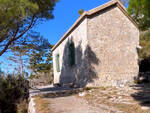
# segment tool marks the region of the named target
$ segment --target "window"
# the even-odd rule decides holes
[[[75,65],[75,47],[73,42],[72,41],[69,45],[69,65],[71,66]]]
[[[60,72],[60,68],[59,59],[59,54],[57,54],[56,57],[56,71],[59,72]]]

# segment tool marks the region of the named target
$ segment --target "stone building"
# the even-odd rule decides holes
[[[137,51],[139,44],[139,30],[136,23],[133,20],[127,13],[123,5],[117,0],[113,0],[103,5],[89,11],[83,13],[79,18],[73,25],[62,37],[58,42],[52,49],[53,55],[54,83],[64,85],[70,84],[75,85],[82,87],[87,86],[114,86],[124,84],[128,84],[133,83],[134,77],[138,75],[139,68],[138,63],[138,55]]]

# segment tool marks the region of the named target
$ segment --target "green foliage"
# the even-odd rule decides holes
[[[36,77],[35,75],[31,74],[29,77],[30,80],[31,78],[31,80]]]
[[[27,39],[22,39],[17,41],[19,41],[19,44],[14,45],[16,46],[11,47],[11,51],[12,53],[10,57],[9,56],[9,60],[13,61],[17,66],[16,67],[19,71],[20,74],[24,74],[25,72],[29,72],[29,68],[32,72],[32,73],[41,72],[50,72],[50,71],[52,68],[52,55],[50,49],[54,46],[50,44],[47,39],[44,38],[37,33],[32,33],[29,35],[28,33]]]
[[[143,72],[145,72],[150,70],[149,66],[150,68],[150,30],[146,30],[148,31],[142,31],[140,34],[140,46],[142,46],[142,50],[141,48],[139,52],[140,66],[140,70],[138,71]]]
[[[84,13],[84,10],[82,9],[81,8],[78,12],[80,16]]]
[[[150,58],[150,30],[146,30],[148,31],[144,31],[140,33],[140,44],[142,47],[141,51],[140,49],[140,54],[139,55],[140,59],[145,59]]]
[[[140,33],[140,46],[142,46],[142,49],[139,50],[139,60],[140,70],[138,71],[143,72],[149,71],[150,61],[150,49],[149,51],[150,45],[150,29],[149,31],[150,25],[150,1],[148,0],[130,0],[129,3],[128,12],[135,20],[139,27],[141,32]]]
[[[134,84],[139,84],[139,81],[138,80],[134,80]]]
[[[128,9],[128,13],[135,19],[138,24],[140,29],[143,30],[145,30],[149,28],[150,26],[150,9],[149,11],[150,7],[150,0],[130,0],[129,3]]]
[[[1,76],[0,79],[0,107],[2,111],[0,112],[5,113],[16,113],[17,111],[16,104],[20,102],[20,101],[28,98],[28,87],[29,89],[28,85],[28,81],[26,79],[19,75],[13,76],[15,75],[4,75],[6,76]]]
[[[25,73],[24,67],[25,68],[27,64],[27,58],[24,58],[24,56],[27,56],[29,51],[31,50],[27,47],[29,46],[19,45],[17,45],[11,48],[12,55],[11,56],[10,55],[8,59],[12,61],[16,64],[17,64],[17,67],[15,68],[18,68],[18,72],[16,72],[22,74],[20,75],[25,75],[26,71]]]
[[[45,39],[42,37],[40,37],[38,41],[35,42],[38,42],[34,44],[30,55],[29,56],[29,67],[34,73],[39,72],[50,72],[50,71],[52,68],[52,55],[50,49],[54,46],[50,44],[47,39]]]
[[[0,15],[1,13],[0,20],[0,56],[15,42],[20,38],[24,38],[22,37],[34,26],[36,22],[38,23],[41,21],[51,19],[53,18],[53,14],[52,13],[54,9],[55,3],[56,5],[57,0],[0,0]]]
[[[20,25],[24,24],[30,17],[35,16],[37,18],[44,18],[49,19],[53,17],[52,13],[54,5],[55,5],[56,1],[57,0],[0,0],[0,9],[1,15],[0,20],[2,21],[0,25],[7,25],[5,26],[13,29],[16,27],[16,23]]]

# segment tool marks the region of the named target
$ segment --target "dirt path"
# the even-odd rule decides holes
[[[37,113],[150,113],[150,94],[149,96],[150,90],[150,84],[137,85],[122,87],[109,87],[105,88],[101,87],[93,89],[87,89],[83,91],[85,92],[79,93],[71,93],[73,89],[69,91],[65,90],[65,91],[58,89],[51,88],[49,89],[40,89],[39,92],[44,93],[45,91],[49,94],[48,95],[38,96],[35,98],[36,108],[35,106],[36,112]],[[32,94],[34,94],[38,91],[33,91],[36,92]]]
[[[35,105],[36,113],[112,113],[107,109],[99,107],[96,107],[89,104],[87,100],[82,97],[77,96],[79,95],[78,93],[69,95],[67,94],[61,94],[58,96],[51,97],[47,96],[39,96],[35,97],[33,96],[42,93],[47,93],[51,95],[51,93],[56,93],[57,91],[60,92],[66,90],[65,92],[67,92],[67,89],[63,89],[55,88],[51,86],[50,87],[38,88],[37,88],[30,90],[30,95],[34,97],[32,98],[35,98]],[[70,90],[71,92],[73,91],[71,90]]]
[[[34,97],[32,98],[35,98],[35,105],[36,113],[123,113],[117,110],[118,109],[113,109],[108,106],[103,104],[97,105],[96,106],[88,102],[88,100],[84,97],[86,97],[86,93],[84,96],[79,96],[79,93],[72,94],[71,92],[75,89],[70,90],[66,89],[62,89],[51,87],[46,87],[42,88],[37,88],[30,90],[30,95]],[[40,94],[40,93],[45,95],[41,96],[37,96],[37,97],[33,95],[37,95]],[[79,90],[78,88],[77,90]],[[46,93],[46,95],[44,94]]]
[[[111,113],[107,110],[105,110],[97,107],[93,107],[89,105],[87,101],[81,98],[79,98],[75,96],[66,96],[68,97],[64,97],[50,98],[48,99],[50,103],[49,106],[53,112],[54,113]]]

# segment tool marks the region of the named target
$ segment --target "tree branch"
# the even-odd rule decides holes
[[[34,16],[33,16],[29,25],[20,35],[15,38],[15,40],[19,39],[21,37],[33,26],[34,22]]]
[[[4,41],[8,36],[9,33],[5,34],[0,37],[0,43]],[[8,32],[8,30],[3,31],[6,32]]]
[[[3,49],[0,51],[0,57],[9,47],[15,41],[24,35],[32,26],[34,22],[34,16],[32,17],[30,24],[28,26],[18,37],[17,34],[18,33],[18,28],[9,41],[8,41],[8,43],[5,45],[4,49]],[[16,36],[17,36],[17,37]]]

